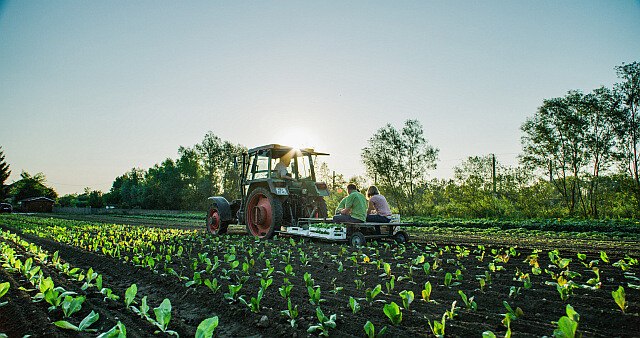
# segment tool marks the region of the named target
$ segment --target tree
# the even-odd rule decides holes
[[[219,195],[220,189],[221,177],[219,169],[224,158],[224,149],[221,139],[210,131],[205,136],[202,142],[196,145],[195,147],[199,154],[203,164],[204,172],[204,178],[200,183],[200,188],[204,191],[207,196]]]
[[[397,130],[390,123],[379,129],[368,142],[368,146],[362,149],[361,157],[368,175],[376,179],[381,189],[397,206],[401,213],[415,214],[418,188],[425,184],[427,170],[436,168],[437,155],[439,150],[429,145],[425,138],[421,124],[416,120],[406,120],[402,130]]]
[[[145,176],[145,185],[144,208],[149,209],[166,209],[168,210],[179,209],[182,204],[181,201],[183,185],[179,171],[172,159],[168,158],[161,164],[157,164],[148,170]]]
[[[21,179],[14,183],[11,188],[10,194],[14,199],[14,201],[19,201],[27,198],[38,197],[45,197],[56,200],[57,194],[53,188],[45,186],[46,178],[43,173],[38,173],[32,176],[28,172],[24,171],[21,174]]]
[[[523,153],[521,160],[524,164],[534,168],[548,171],[553,183],[564,198],[564,202],[570,213],[573,213],[582,196],[580,188],[580,170],[587,162],[585,154],[585,130],[587,126],[587,121],[581,111],[583,107],[581,103],[583,95],[580,91],[570,91],[566,97],[544,100],[542,105],[534,116],[526,120],[520,129],[526,134],[522,137]]]
[[[178,150],[179,157],[176,162],[176,166],[180,174],[181,179],[183,183],[182,185],[181,198],[182,204],[181,209],[190,210],[196,210],[203,202],[206,199],[205,194],[201,194],[198,187],[198,183],[203,175],[203,170],[200,164],[200,157],[195,147],[191,148],[181,146]]]
[[[11,173],[9,169],[9,165],[7,164],[5,160],[5,156],[1,146],[0,147],[0,201],[3,201],[7,196],[8,190],[8,186],[5,185],[6,180],[8,179]]]
[[[634,62],[616,67],[617,76],[623,81],[615,85],[616,94],[620,96],[623,104],[617,130],[618,144],[620,152],[620,158],[626,173],[632,178],[635,197],[638,205],[638,209],[640,209],[640,179],[639,175],[640,155],[640,116],[638,110],[640,103],[640,62]]]

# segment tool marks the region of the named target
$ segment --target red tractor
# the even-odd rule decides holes
[[[317,182],[314,169],[314,161],[317,156],[329,154],[316,152],[312,149],[301,149],[275,144],[271,144],[248,150],[242,157],[242,166],[240,190],[241,198],[230,203],[222,196],[209,197],[211,203],[207,216],[207,230],[216,235],[226,233],[229,224],[246,224],[247,231],[254,236],[261,238],[270,238],[282,227],[297,225],[298,219],[307,218],[327,218],[327,207],[323,197],[329,195],[327,183]],[[277,162],[288,163],[286,177],[276,171]]]

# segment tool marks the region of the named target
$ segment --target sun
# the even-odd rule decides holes
[[[314,133],[305,128],[295,127],[289,127],[289,128],[276,135],[275,138],[279,144],[289,146],[300,149],[305,148],[314,148],[317,144],[316,139]]]

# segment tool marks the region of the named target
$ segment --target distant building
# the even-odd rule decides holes
[[[24,199],[18,202],[20,211],[25,212],[53,212],[53,206],[55,202],[54,200],[46,197],[34,197],[30,198]]]

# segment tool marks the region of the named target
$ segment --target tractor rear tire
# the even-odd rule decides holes
[[[282,224],[283,216],[283,211],[282,202],[278,199],[268,190],[262,187],[258,187],[251,191],[248,197],[244,216],[245,216],[247,231],[254,236],[263,239],[268,239],[272,238],[276,229]]]
[[[221,220],[220,215],[216,206],[211,206],[207,214],[206,225],[209,232],[214,235],[221,235],[227,233],[229,223]]]

